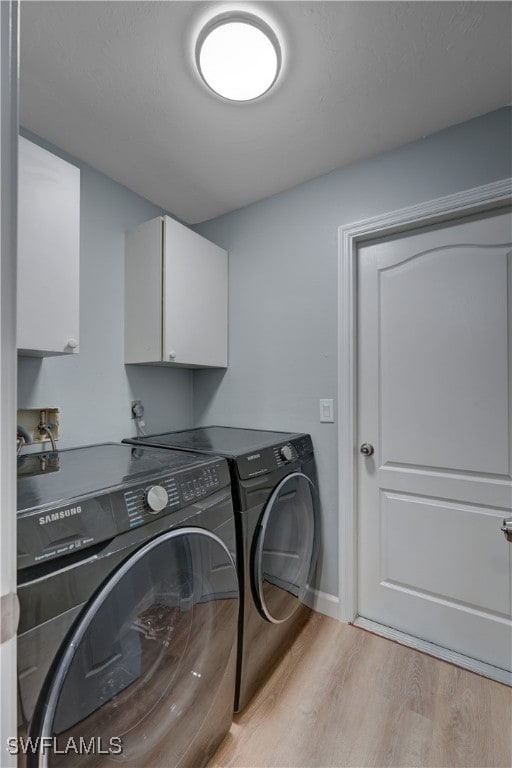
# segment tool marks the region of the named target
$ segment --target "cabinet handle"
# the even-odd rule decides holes
[[[176,351],[172,350],[170,350],[168,354],[169,358],[169,360],[173,360],[175,359],[177,354]]]
[[[71,349],[76,349],[78,346],[78,340],[73,338],[69,338],[67,342],[67,347],[69,347]]]

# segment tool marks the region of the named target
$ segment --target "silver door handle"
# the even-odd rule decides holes
[[[512,518],[507,518],[509,519],[504,519],[502,524],[501,531],[504,533],[506,540],[512,543]]]
[[[374,448],[372,444],[368,443],[363,443],[360,448],[360,453],[364,455],[366,457],[372,456],[374,453]]]

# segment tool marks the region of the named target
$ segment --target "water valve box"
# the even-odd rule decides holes
[[[59,407],[45,407],[26,409],[18,409],[17,414],[17,425],[27,432],[31,439],[31,443],[43,443],[49,441],[49,437],[46,431],[41,429],[41,425],[45,424],[51,432],[54,440],[59,440]]]

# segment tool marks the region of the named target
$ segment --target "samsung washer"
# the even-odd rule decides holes
[[[235,533],[228,466],[222,458],[122,445],[104,444],[62,451],[53,463],[40,460],[40,474],[20,475],[18,485],[18,593],[21,609],[18,643],[19,752],[31,738],[26,759],[28,766],[126,766],[130,768],[197,768],[208,760],[230,727],[235,686],[239,594],[235,562]]]
[[[235,711],[243,709],[293,641],[310,611],[305,602],[308,590],[313,581],[319,543],[319,519],[317,485],[313,446],[309,434],[211,426],[137,438],[134,443],[221,455],[228,459],[231,474],[237,536],[238,570],[241,594]]]

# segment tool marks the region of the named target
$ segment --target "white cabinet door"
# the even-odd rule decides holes
[[[176,364],[209,367],[227,367],[227,312],[228,290],[228,263],[226,251],[184,226],[166,216],[164,222],[164,313],[163,336],[163,359]]]
[[[166,216],[146,222],[126,235],[125,266],[125,363],[160,364],[185,367],[227,367],[228,273],[228,253],[186,227]]]
[[[512,630],[511,617],[511,546],[500,531],[502,519],[512,513],[512,400],[510,374],[512,366],[512,215],[507,211],[390,238],[360,248],[358,318],[359,371],[358,375],[359,441],[374,445],[374,455],[359,457],[359,584],[358,611],[361,616],[503,669],[511,669]]]
[[[79,332],[79,241],[80,219],[80,173],[78,168],[27,140],[20,137],[19,146],[17,330],[17,344],[20,353],[38,356],[78,352]]]
[[[163,245],[162,230],[162,221],[160,217],[139,225],[136,229],[126,234],[125,243],[125,324],[124,328],[125,348],[125,364],[142,363],[153,364],[162,361],[162,249]]]

